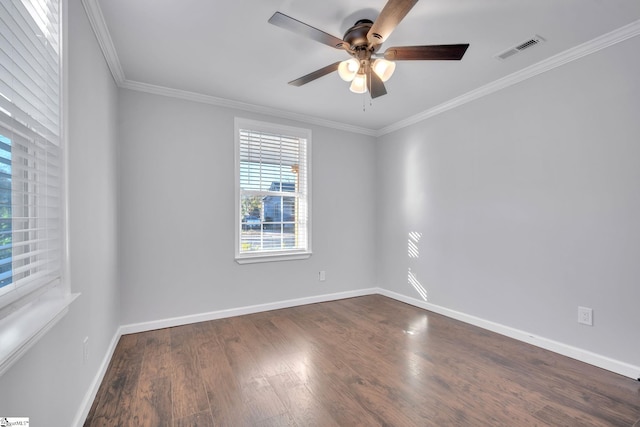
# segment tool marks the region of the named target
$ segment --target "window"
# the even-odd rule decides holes
[[[0,2],[0,323],[0,342],[4,342],[0,354],[0,373],[7,368],[6,361],[15,358],[15,354],[25,342],[31,342],[61,311],[51,295],[63,295],[60,300],[68,301],[68,290],[64,291],[60,285],[63,248],[61,114],[60,0],[8,0]],[[50,315],[42,316],[42,312],[47,310]]]
[[[307,258],[311,255],[310,236],[310,154],[311,130],[281,126],[260,122],[236,118],[235,130],[236,152],[236,261],[242,263]]]

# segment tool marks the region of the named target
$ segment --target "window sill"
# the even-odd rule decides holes
[[[274,262],[283,261],[298,260],[307,259],[313,254],[310,252],[300,252],[296,253],[290,253],[282,254],[284,253],[264,254],[264,253],[252,255],[236,255],[235,261],[239,264],[248,264],[255,263]]]
[[[68,307],[80,294],[63,295],[58,289],[54,288],[37,299],[4,318],[0,322],[0,377],[68,312]]]

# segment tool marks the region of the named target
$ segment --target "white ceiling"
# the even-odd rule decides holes
[[[382,46],[381,52],[392,46],[469,43],[470,47],[461,61],[405,61],[397,63],[396,72],[386,84],[388,94],[372,101],[366,96],[351,93],[346,82],[333,73],[301,87],[289,86],[288,82],[334,62],[349,58],[348,54],[267,23],[274,12],[279,11],[340,38],[360,18],[374,19],[387,0],[324,0],[319,2],[304,0],[83,0],[116,81],[122,86],[193,97],[198,94],[208,101],[289,116],[332,122],[362,131],[374,133],[437,110],[457,99],[497,85],[495,81],[517,81],[544,63],[561,64],[564,56],[570,59],[581,56],[592,45],[599,46],[640,33],[640,0],[420,0]],[[541,35],[547,41],[503,61],[494,56],[534,36]]]

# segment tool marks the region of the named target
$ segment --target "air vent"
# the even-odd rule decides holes
[[[494,56],[498,59],[505,60],[519,53],[524,50],[532,47],[542,43],[546,40],[539,35],[535,35],[535,36],[525,41],[520,43],[514,47],[508,49]]]

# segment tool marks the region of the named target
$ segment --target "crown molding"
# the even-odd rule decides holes
[[[262,114],[375,137],[379,137],[423,121],[442,113],[496,92],[593,53],[636,36],[640,35],[640,19],[636,21],[548,58],[535,64],[506,76],[417,114],[380,129],[371,129],[278,109],[192,92],[134,81],[126,79],[101,10],[97,0],[81,0],[109,68],[117,85],[122,88],[218,106]]]
[[[420,113],[380,129],[376,133],[376,138],[420,122],[437,115],[516,84],[563,65],[576,60],[633,37],[640,35],[640,19],[629,24],[548,58],[544,60],[459,96]]]
[[[125,75],[120,62],[102,12],[97,0],[81,0],[89,21],[115,82],[119,87],[125,80]]]
[[[128,80],[126,80],[119,85],[119,87],[126,89],[158,95],[175,98],[222,107],[277,117],[349,132],[362,134],[370,136],[376,136],[376,131],[371,129],[356,126],[338,122],[278,109],[213,96],[155,85]]]
[[[127,80],[124,73],[98,1],[99,0],[81,0],[90,23],[114,80],[118,87],[143,92],[229,108],[278,117],[335,129],[372,136],[377,135],[375,130],[301,114],[217,97],[134,81]]]

